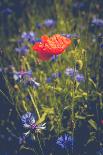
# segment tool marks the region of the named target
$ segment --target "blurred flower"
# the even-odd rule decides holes
[[[36,23],[35,27],[36,25],[36,28],[41,29],[42,27],[42,25],[40,23]]]
[[[44,21],[44,25],[49,28],[54,27],[56,23],[55,20],[51,19],[47,19]]]
[[[51,58],[52,63],[53,62],[57,60],[58,56],[57,55],[53,55]]]
[[[66,68],[65,73],[66,75],[71,77],[72,79],[74,76],[75,75],[79,72],[78,71],[73,69],[74,68]]]
[[[30,78],[25,82],[25,86],[31,86],[36,89],[37,88],[40,86],[40,83],[36,82],[35,79],[31,78]]]
[[[23,135],[19,137],[19,144],[25,143],[26,138],[25,135]]]
[[[102,48],[103,50],[103,44],[100,44],[100,48]]]
[[[92,26],[93,25],[103,27],[103,19],[95,18],[91,21]]]
[[[35,42],[36,36],[37,34],[35,32],[31,31],[29,32],[24,32],[21,34],[21,38],[25,41],[27,41],[32,44],[36,43]]]
[[[80,82],[83,81],[84,83],[85,80],[83,75],[78,73],[78,70],[71,68],[66,68],[65,73],[66,75],[72,77],[70,78],[74,78],[76,81]]]
[[[80,38],[80,35],[78,34],[61,34],[64,36],[68,38]]]
[[[60,78],[62,74],[60,73],[62,72],[57,72],[59,73],[52,73],[51,77],[48,77],[46,80],[47,83],[50,83],[54,80],[52,79]]]
[[[25,45],[25,46],[19,48],[15,48],[15,50],[18,54],[25,55],[29,52],[29,47]]]
[[[4,69],[0,68],[0,72],[4,71],[2,70]]]
[[[29,71],[25,71],[15,72],[17,71],[13,72],[13,77],[15,81],[19,81],[27,77],[30,78],[31,78],[32,74],[32,71],[30,69]]]
[[[65,49],[71,44],[71,40],[58,34],[57,34],[53,35],[53,36],[49,38],[48,36],[42,36],[41,39],[42,41],[38,43],[35,43],[33,47],[33,50],[37,52],[39,56],[40,59],[44,61],[51,59],[53,55],[58,55],[64,52]]]
[[[103,148],[102,148],[98,151],[97,151],[96,155],[103,155]]]
[[[50,77],[49,76],[46,80],[47,83],[51,83],[52,82],[52,78]]]
[[[77,74],[76,77],[75,77],[78,82],[82,82],[80,81],[84,82],[85,80],[83,75],[81,74]]]
[[[1,13],[7,15],[9,15],[13,13],[12,9],[8,8],[6,8],[2,10]]]
[[[103,38],[103,34],[99,34],[97,37],[97,40],[100,44],[102,42]]]
[[[61,148],[66,149],[71,149],[73,146],[73,140],[72,136],[68,135],[69,134],[64,134],[64,135],[59,137],[56,142],[56,144],[58,144]]]
[[[62,72],[57,72],[59,73],[52,73],[52,76],[50,77],[55,78],[60,78],[62,74],[60,73]]]

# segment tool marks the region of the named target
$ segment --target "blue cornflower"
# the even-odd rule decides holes
[[[25,133],[24,134],[25,137],[29,135],[32,131],[38,132],[42,132],[40,131],[43,130],[47,127],[46,126],[45,127],[46,123],[40,124],[36,124],[36,118],[34,114],[35,113],[28,112],[26,113],[25,114],[21,116],[21,120],[24,127],[25,128],[29,130]]]
[[[103,44],[100,44],[100,48],[102,48],[103,50]]]
[[[62,72],[57,72],[59,73],[52,73],[51,77],[48,77],[46,80],[47,83],[50,83],[54,80],[52,79],[60,78],[62,74],[60,73]]]
[[[84,82],[85,80],[83,75],[81,74],[77,74],[75,77],[75,79],[79,82]]]
[[[59,55],[54,55],[51,57],[51,61],[54,62],[57,60],[58,56]]]
[[[60,78],[61,76],[61,72],[57,72],[59,73],[52,73],[51,77],[54,79],[56,78]]]
[[[33,79],[34,78],[30,78],[25,82],[25,86],[31,86],[35,89],[39,87],[40,85],[40,83],[36,82],[35,78]]]
[[[72,79],[78,72],[78,71],[72,68],[68,68],[70,67],[66,68],[65,73],[66,75],[71,77]]]
[[[6,8],[2,10],[1,13],[7,15],[9,15],[13,13],[12,9],[8,8]]]
[[[36,120],[35,115],[33,113],[29,112],[25,113],[27,114],[22,115],[21,120],[23,124],[24,127],[27,128],[31,128],[32,125],[35,124]]]
[[[76,70],[72,68],[66,68],[65,73],[65,74],[71,78],[75,79],[76,81],[81,82],[81,81],[84,82],[85,80],[84,76],[82,75],[84,74],[79,74],[78,70]]]
[[[68,38],[80,38],[80,35],[78,34],[61,34],[64,36]]]
[[[36,28],[41,29],[42,27],[42,25],[40,23],[36,23],[35,27],[36,25]]]
[[[61,136],[57,139],[56,144],[58,144],[61,148],[66,149],[71,149],[73,146],[73,140],[72,136],[68,135],[69,134],[65,134]]]
[[[91,23],[93,25],[103,27],[103,19],[95,18],[94,18]]]
[[[35,42],[36,33],[35,33],[32,31],[28,32],[23,32],[21,36],[21,37],[24,41],[28,41],[30,43],[34,44]]]
[[[96,155],[103,155],[103,148],[102,148],[98,151],[97,151]]]
[[[47,19],[44,21],[44,25],[49,28],[52,27],[54,27],[56,23],[55,20],[51,19]]]
[[[28,71],[23,71],[17,72],[13,72],[13,77],[15,81],[18,81],[19,79],[19,81],[27,77],[30,78],[31,78],[32,74],[32,71],[30,70]]]
[[[47,83],[51,83],[52,82],[52,78],[50,77],[49,76],[46,80]]]
[[[15,51],[20,54],[22,55],[26,55],[29,51],[29,47],[25,45],[25,46],[19,48],[15,48]]]
[[[26,138],[25,135],[23,135],[18,138],[19,140],[19,144],[25,143]]]

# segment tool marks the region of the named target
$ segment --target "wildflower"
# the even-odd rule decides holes
[[[66,68],[65,73],[66,75],[71,77],[71,78],[75,77],[73,76],[78,73],[78,71],[73,69],[74,68]]]
[[[12,9],[8,8],[6,8],[2,10],[1,13],[7,15],[9,15],[13,13]]]
[[[35,79],[31,78],[29,78],[25,83],[26,86],[31,86],[36,89],[37,88],[40,86],[40,83],[36,82]]]
[[[80,38],[80,35],[78,34],[61,34],[64,36],[68,38]]]
[[[91,23],[93,25],[102,27],[103,25],[103,20],[98,18],[94,18]]]
[[[85,80],[83,75],[81,74],[77,74],[75,78],[78,82],[84,81],[82,82],[86,81]]]
[[[28,135],[30,132],[31,131],[40,132],[41,130],[47,128],[45,127],[46,123],[40,124],[36,124],[36,118],[34,114],[30,112],[25,113],[27,114],[22,115],[21,120],[23,124],[23,126],[27,129],[28,129],[30,130],[26,133],[24,134]]]
[[[19,81],[27,77],[30,78],[32,75],[32,71],[30,70],[28,71],[23,71],[17,72],[13,72],[13,77],[15,81]]]
[[[59,73],[54,73],[52,74],[52,78],[60,78],[61,76],[61,72],[57,72]]]
[[[78,70],[76,70],[72,68],[66,68],[65,73],[67,76],[71,76],[70,77],[75,79],[75,80],[79,82],[83,81],[84,83],[85,80],[83,75],[78,73]]]
[[[55,20],[51,19],[46,19],[44,22],[44,26],[45,26],[49,28],[54,27],[56,23]]]
[[[64,134],[64,135],[59,137],[56,142],[56,144],[58,144],[61,148],[66,149],[71,149],[73,146],[73,140],[72,136],[68,135],[69,134]]]
[[[34,44],[35,43],[36,33],[35,33],[32,31],[28,32],[23,32],[21,36],[21,37],[24,41],[28,41],[29,43],[33,43]]]
[[[103,44],[100,44],[100,48],[102,48],[103,50]]]
[[[41,29],[42,27],[42,25],[40,23],[36,23],[35,27],[36,25],[36,28]]]
[[[96,155],[103,155],[103,148],[102,148],[98,151],[97,151]]]
[[[29,52],[29,47],[27,46],[22,46],[24,47],[16,48],[15,49],[15,50],[18,54],[25,55]]]
[[[21,119],[22,122],[24,127],[27,128],[31,128],[32,125],[35,124],[35,118],[34,114],[33,114],[29,112],[28,112],[22,116]]]
[[[52,78],[50,77],[49,76],[46,80],[47,83],[51,83],[52,82]]]
[[[19,137],[19,144],[25,143],[26,138],[25,135],[23,135]]]
[[[53,55],[51,58],[52,63],[53,62],[57,60],[58,56],[57,55]]]
[[[38,54],[40,59],[44,61],[51,59],[53,55],[58,55],[64,52],[65,49],[71,44],[71,40],[58,34],[57,34],[53,35],[53,36],[49,38],[48,36],[42,36],[41,39],[42,41],[38,43],[35,43],[33,47],[33,51],[34,49]]]

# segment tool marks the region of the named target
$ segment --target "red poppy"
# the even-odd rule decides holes
[[[44,61],[49,60],[53,55],[57,55],[63,53],[66,48],[71,44],[71,40],[70,39],[65,37],[58,34],[56,34],[51,37],[50,38],[47,36],[46,35],[41,37],[41,40],[43,41],[34,44],[33,49],[34,50],[38,53],[40,59]]]

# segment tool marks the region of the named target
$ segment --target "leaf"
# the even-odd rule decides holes
[[[86,117],[85,116],[81,116],[77,114],[75,114],[75,118],[82,120],[85,120]]]
[[[89,79],[89,83],[90,81],[95,88],[97,87],[93,80],[90,78]]]
[[[97,130],[97,126],[96,122],[92,119],[91,118],[88,122],[91,126],[92,127],[96,130]]]

